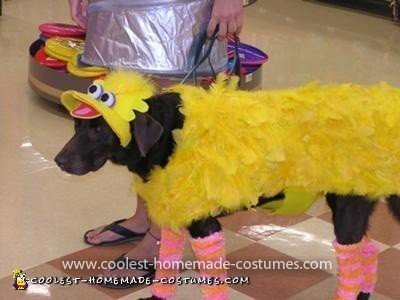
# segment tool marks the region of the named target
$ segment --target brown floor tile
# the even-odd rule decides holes
[[[312,300],[331,299],[335,292],[337,288],[338,281],[336,277],[331,277],[324,281],[309,288],[290,298],[290,300]],[[371,300],[395,300],[395,298],[385,296],[376,292],[372,295]]]
[[[238,212],[232,215],[220,218],[220,222],[222,223],[223,227],[235,232],[239,233],[255,241],[260,240],[270,235],[280,231],[287,227],[311,218],[311,217],[305,214],[295,217],[287,217],[269,216],[266,212],[261,209],[250,209],[252,210]]]
[[[71,276],[78,276],[86,278],[92,276],[100,275],[102,271],[99,266],[97,269],[93,270],[88,269],[72,270],[64,270],[61,261],[95,261],[99,264],[103,261],[109,261],[113,260],[117,257],[124,253],[128,252],[135,245],[131,244],[125,244],[117,246],[109,247],[91,247],[71,254],[54,260],[48,263],[51,265],[58,269],[59,269]],[[94,288],[111,297],[115,299],[128,295],[134,292],[143,288],[143,286],[139,286],[134,288],[118,290],[114,289],[105,288],[98,285],[94,285]]]
[[[335,276],[331,276],[331,277],[319,283],[314,285],[309,288],[304,290],[301,292],[290,298],[290,300],[313,300],[328,299],[332,299],[337,287],[337,283],[338,283],[337,279]]]
[[[232,268],[229,272],[229,276],[241,276],[249,277],[251,282],[249,285],[232,285],[230,287],[256,299],[286,299],[332,276],[332,275],[320,270],[241,270]],[[254,244],[229,254],[227,260],[232,263],[240,261],[257,261],[260,259],[267,262],[272,260],[277,261],[294,261],[295,259],[282,253],[265,246],[258,244]]]
[[[400,299],[400,280],[399,276],[400,264],[400,250],[392,248],[385,251],[379,255],[379,262],[378,281],[376,291],[385,296],[391,297],[395,299]]]
[[[376,209],[370,220],[370,226],[369,235],[374,239],[382,243],[392,246],[398,244],[400,241],[400,225],[390,213],[385,202],[378,202]],[[331,216],[331,212],[326,212],[318,217],[328,222],[332,223]]]
[[[317,218],[313,218],[297,224],[280,232],[270,236],[263,240],[258,242],[263,245],[302,261],[310,260],[315,261],[325,262],[329,265],[324,266],[325,271],[333,275],[336,275],[336,259],[335,254],[332,248],[332,241],[334,238],[333,229],[331,224]]]
[[[332,215],[331,211],[327,211],[329,212],[323,213],[322,215],[316,216],[319,218],[323,220],[332,224],[333,223],[332,220]]]
[[[316,202],[308,209],[306,213],[311,216],[318,216],[329,211],[330,210],[326,202],[325,197],[326,196],[320,196]]]

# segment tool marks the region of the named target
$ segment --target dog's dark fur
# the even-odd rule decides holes
[[[163,167],[168,163],[169,156],[173,153],[175,145],[172,134],[173,130],[182,128],[184,121],[184,116],[179,112],[180,98],[178,94],[168,93],[146,100],[150,107],[148,114],[164,127],[164,132],[161,138],[151,149],[146,157],[142,157],[134,138],[126,148],[121,147],[119,140],[102,117],[91,120],[75,120],[75,134],[54,159],[61,169],[71,174],[82,175],[99,169],[109,160],[117,164],[127,166],[130,171],[136,173],[146,181],[153,167],[157,165]],[[368,229],[368,220],[374,209],[376,201],[370,201],[361,196],[328,194],[327,201],[333,213],[333,219],[335,234],[339,243],[347,245],[360,242]],[[194,237],[205,237],[222,229],[216,218],[209,218],[195,222],[188,228],[190,233]],[[388,198],[389,207],[395,217],[400,221],[400,196],[393,195]],[[260,204],[279,199],[281,195],[270,199],[260,197]],[[359,299],[368,299],[369,295],[360,293]],[[130,124],[132,133],[135,125],[134,121]]]

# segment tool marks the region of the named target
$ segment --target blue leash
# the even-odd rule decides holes
[[[194,65],[181,81],[181,85],[182,84],[186,83],[190,76],[193,76],[193,80],[196,86],[197,84],[197,76],[196,71],[207,59],[214,79],[216,78],[216,73],[213,67],[211,62],[210,55],[216,40],[219,29],[218,25],[211,38],[207,41],[206,34],[205,32],[199,39],[199,45],[196,49],[194,56]],[[238,43],[239,45],[237,34],[234,35],[235,41],[234,61],[233,64],[232,69],[228,71],[229,76],[236,75],[240,77],[240,69],[241,69]],[[207,47],[204,56],[200,57],[201,52],[207,43],[208,42],[208,46]]]

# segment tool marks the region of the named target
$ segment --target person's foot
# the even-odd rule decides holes
[[[104,243],[110,243],[124,238],[124,236],[110,230],[104,230],[107,225],[105,225],[90,231],[85,234],[85,239],[89,243],[93,245],[98,245]],[[117,224],[118,225],[136,233],[144,233],[148,230],[149,226],[147,219],[144,220],[135,216],[133,216]]]
[[[139,244],[123,256],[131,260],[142,261],[146,260],[150,264],[154,264],[154,259],[158,257],[160,245],[160,234],[157,229],[150,230]],[[126,268],[121,269],[115,268],[117,269],[112,269],[104,270],[100,276],[103,277],[113,277],[117,278],[126,277],[136,277],[147,276],[150,270],[141,270]],[[154,268],[152,270],[154,276]],[[105,286],[108,287],[114,287],[112,286]]]

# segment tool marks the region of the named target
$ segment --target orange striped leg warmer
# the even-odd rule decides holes
[[[181,262],[183,255],[185,240],[185,231],[183,230],[177,233],[171,230],[166,228],[161,228],[161,240],[159,257],[158,262],[156,266],[157,269],[155,278],[159,280],[163,278],[172,278],[178,276],[180,271],[177,267],[177,262]],[[152,290],[152,295],[158,298],[165,299],[171,299],[175,294],[176,288],[176,284],[165,284],[158,282],[153,285]],[[176,267],[172,267],[174,263]]]
[[[377,280],[378,258],[379,250],[379,246],[370,239],[366,237],[363,247],[361,251],[362,255],[362,264],[364,279],[361,285],[361,291],[364,293],[368,293],[370,294],[374,292],[375,286]]]
[[[339,279],[339,284],[337,292],[334,299],[337,300],[355,300],[361,290],[361,285],[363,281],[362,254],[361,252],[364,244],[364,239],[360,243],[349,245],[342,245],[335,241],[333,243],[336,253],[338,265]]]
[[[220,231],[204,238],[191,238],[191,244],[192,248],[201,267],[199,277],[212,280],[217,278],[220,283],[224,282],[228,272],[224,269],[215,268],[217,262],[222,263],[222,265],[226,258],[225,247],[225,242],[223,232]],[[224,284],[214,284],[210,285],[206,283],[201,285],[202,292],[204,300],[224,300],[228,299],[228,287]],[[212,264],[214,268],[210,267]]]

